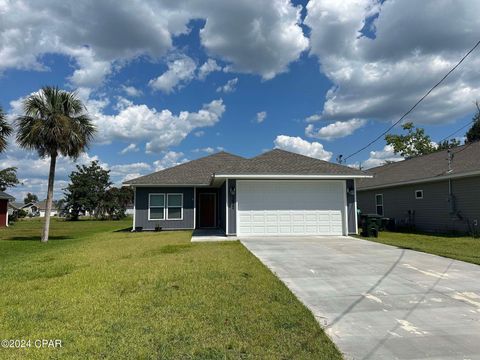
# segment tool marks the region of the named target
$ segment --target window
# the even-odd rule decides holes
[[[164,220],[165,218],[165,194],[149,194],[149,209],[148,220]]]
[[[167,197],[167,219],[170,220],[182,220],[183,218],[183,194],[168,194]]]
[[[415,193],[415,199],[423,199],[423,190],[416,190]]]
[[[376,197],[376,210],[377,214],[382,216],[384,215],[383,202],[383,194],[377,194]]]

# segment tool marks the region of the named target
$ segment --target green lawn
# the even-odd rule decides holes
[[[311,314],[282,283],[238,242],[191,244],[190,232],[132,233],[122,230],[131,225],[131,220],[117,222],[95,221],[65,222],[55,219],[52,225],[51,241],[45,245],[38,241],[41,223],[37,220],[22,221],[7,229],[0,230],[0,324],[0,339],[62,339],[62,349],[0,349],[0,359],[46,358],[179,359],[340,359],[341,355],[320,328]]]
[[[368,240],[386,244],[433,254],[464,261],[480,265],[480,239],[465,236],[461,237],[441,236],[421,234],[386,232],[380,232],[378,238],[362,238]]]

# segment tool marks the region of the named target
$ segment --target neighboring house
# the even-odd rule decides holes
[[[15,199],[14,197],[2,191],[0,191],[0,228],[3,227],[7,227],[8,225],[8,219],[9,215],[8,210],[8,206],[9,202],[13,202]]]
[[[13,202],[15,201],[11,201],[9,202],[8,203],[8,215],[10,216],[12,215],[14,211],[16,211],[20,210],[23,203]]]
[[[355,188],[355,179],[369,177],[364,172],[344,166],[277,149],[249,159],[223,152],[208,156],[131,180],[123,184],[133,186],[135,209],[133,223],[135,229],[154,230],[157,226],[166,229],[182,229],[215,228],[222,229],[228,235],[344,235],[357,232]]]
[[[125,214],[128,215],[133,215],[135,210],[134,211],[134,207],[133,203],[129,204],[128,204],[126,208]]]
[[[358,206],[363,213],[374,213],[394,219],[398,225],[411,227],[421,231],[434,232],[448,232],[453,231],[470,232],[479,230],[480,212],[480,141],[455,148],[450,151],[441,151],[374,168],[366,171],[374,177],[357,182]]]
[[[21,209],[25,211],[29,217],[37,217],[35,216],[43,217],[45,216],[46,206],[46,200],[38,202],[30,202],[26,204],[20,203],[12,203],[11,205],[12,211]],[[55,201],[52,202],[51,216],[56,216],[60,213],[57,205]]]
[[[41,217],[45,217],[46,207],[46,200],[44,200],[37,203],[36,204],[37,207],[39,212],[39,216]],[[60,212],[58,207],[56,201],[52,201],[51,216],[58,216],[59,212]]]
[[[39,216],[39,212],[38,207],[36,202],[30,202],[26,204],[16,203],[14,203],[14,206],[26,212],[27,214],[27,216]]]

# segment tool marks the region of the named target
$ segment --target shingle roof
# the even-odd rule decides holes
[[[213,174],[224,167],[236,162],[243,160],[244,158],[225,152],[221,152],[208,156],[166,169],[124,182],[124,184],[135,185],[206,185],[210,184]]]
[[[364,172],[344,166],[278,149],[276,149],[253,158],[247,159],[224,152],[219,153],[188,162],[180,165],[131,180],[125,182],[124,184],[131,185],[209,185],[214,174],[227,175],[333,175],[346,176],[365,175]]]
[[[366,175],[361,171],[348,167],[325,161],[302,155],[279,149],[274,149],[253,158],[244,160],[223,169],[221,174],[228,175],[348,175]]]
[[[478,171],[480,172],[480,142],[475,142],[452,149],[453,158],[451,162],[451,170],[449,173],[448,160],[448,154],[447,150],[439,151],[434,153],[416,157],[367,170],[366,172],[374,176],[373,178],[360,180],[357,184],[357,189],[375,188],[397,184],[427,180],[449,176],[466,174]]]
[[[34,204],[40,210],[46,210],[46,205],[47,199],[40,201]],[[57,207],[56,201],[52,201],[52,210],[58,210],[58,205]]]
[[[14,201],[15,199],[14,197],[2,191],[0,191],[0,199],[5,200]]]

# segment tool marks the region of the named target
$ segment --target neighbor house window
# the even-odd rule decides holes
[[[151,220],[164,220],[165,218],[165,194],[149,194],[149,210],[148,219]]]
[[[167,194],[167,220],[182,220],[183,218],[183,194]]]
[[[384,215],[383,200],[383,194],[377,194],[376,197],[376,211],[378,215]]]
[[[416,190],[415,193],[415,199],[423,199],[423,190]]]

